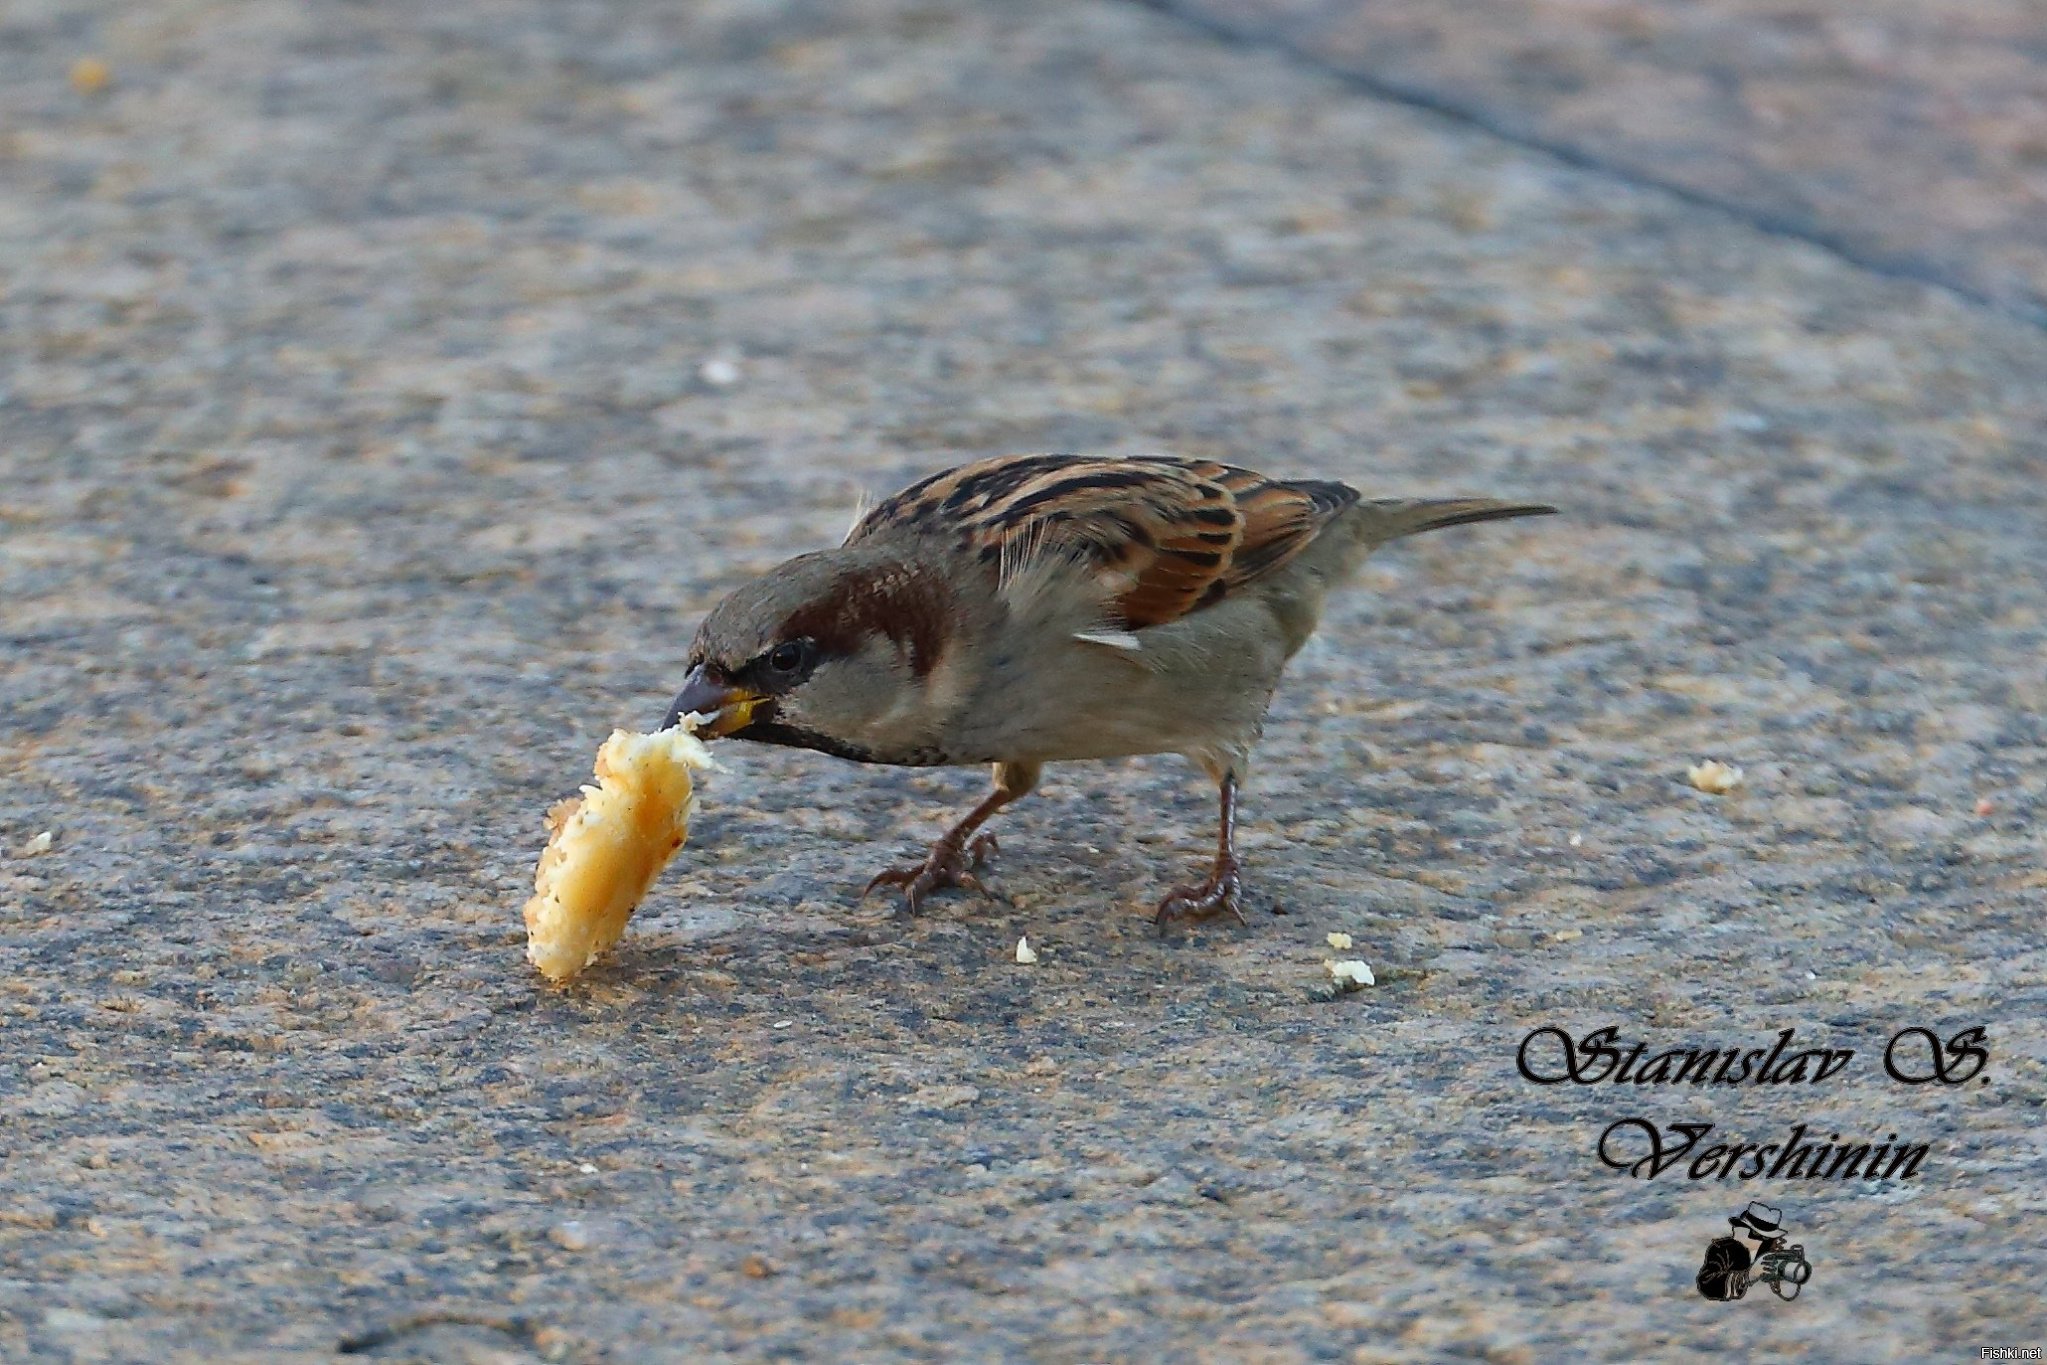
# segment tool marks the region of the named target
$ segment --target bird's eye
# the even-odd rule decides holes
[[[767,667],[772,673],[782,676],[793,676],[800,672],[808,660],[810,652],[807,640],[793,640],[780,643],[767,656]]]

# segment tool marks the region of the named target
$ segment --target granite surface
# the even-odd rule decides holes
[[[1827,244],[1871,268],[1938,281],[2038,323],[2047,323],[2047,8],[2028,0],[1371,0],[1147,0],[1239,41],[1273,46],[1359,80],[1376,94],[1445,110],[1509,137],[1725,207],[1759,225]]]
[[[1980,1346],[2046,1346],[2047,1066],[2045,333],[2019,319],[1405,106],[1134,4],[711,0],[701,4],[16,0],[0,20],[0,1358],[61,1361],[908,1359],[1974,1359]],[[519,918],[547,805],[577,783],[606,732],[660,719],[698,615],[746,574],[842,533],[856,500],[956,458],[1044,448],[1178,451],[1351,481],[1375,495],[1469,492],[1556,501],[1564,517],[1421,537],[1373,560],[1283,687],[1245,806],[1253,921],[1154,937],[1149,903],[1206,854],[1210,798],[1174,759],[1062,767],[1000,823],[1006,904],[946,895],[908,922],[857,888],[976,796],[981,781],[731,745],[691,838],[612,958],[560,991],[525,967]],[[1773,1144],[1795,1127],[1929,1145],[1909,1180],[1632,1179],[1597,1160],[1601,1131],[1635,1116]],[[1515,1070],[1526,1033],[1607,1025],[1653,1046],[1853,1048],[1831,1080],[1741,1087],[1535,1086]],[[1705,1242],[1753,1197],[1781,1206],[1816,1270],[1800,1299],[1707,1303],[1691,1287]],[[1967,1087],[1893,1083],[1880,1057],[1898,1029],[1978,1026],[1991,1062]],[[1331,931],[1350,932],[1379,984],[1333,998]],[[1743,786],[1713,797],[1685,779],[1709,755],[1743,766]]]

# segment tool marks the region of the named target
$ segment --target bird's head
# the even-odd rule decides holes
[[[957,688],[956,595],[943,574],[905,555],[843,547],[793,558],[732,592],[706,617],[691,646],[686,677],[665,724],[673,725],[689,712],[704,717],[699,733],[707,737],[728,736],[806,748],[865,762],[934,762],[922,753]]]

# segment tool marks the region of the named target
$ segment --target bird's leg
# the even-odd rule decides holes
[[[975,830],[1001,808],[1034,788],[1040,771],[1037,764],[995,763],[993,791],[934,843],[922,863],[884,869],[868,882],[863,897],[882,885],[903,887],[906,913],[915,914],[930,892],[955,886],[987,895],[993,895],[977,874],[998,848],[992,833],[972,837]]]
[[[1208,919],[1226,911],[1242,923],[1246,922],[1240,905],[1241,887],[1240,866],[1234,845],[1234,830],[1238,784],[1235,771],[1224,770],[1219,779],[1220,806],[1216,856],[1208,877],[1200,884],[1174,888],[1159,904],[1153,921],[1162,933],[1171,921]]]

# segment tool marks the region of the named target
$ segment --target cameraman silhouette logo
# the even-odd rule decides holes
[[[1788,1246],[1780,1209],[1753,1200],[1746,1210],[1729,1218],[1730,1234],[1711,1241],[1695,1282],[1700,1293],[1709,1300],[1724,1301],[1741,1299],[1753,1283],[1764,1282],[1783,1300],[1795,1299],[1812,1272],[1801,1246]],[[1742,1243],[1743,1236],[1756,1243],[1754,1254]]]

